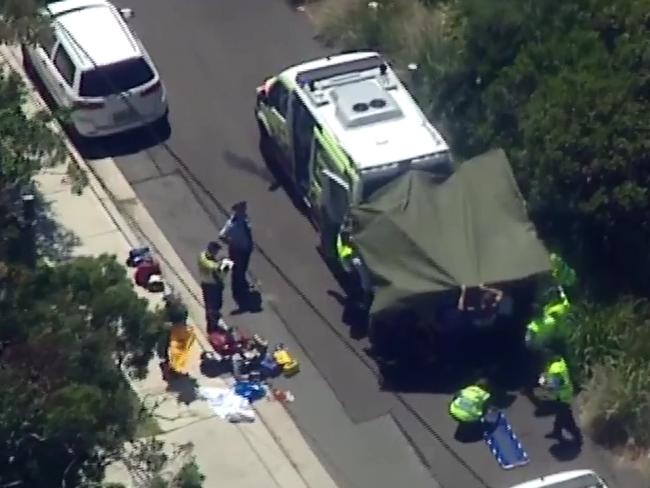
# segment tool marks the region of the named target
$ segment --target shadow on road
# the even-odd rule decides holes
[[[257,290],[253,290],[246,295],[243,299],[237,302],[237,308],[230,313],[230,315],[241,315],[245,313],[259,313],[263,311],[263,299],[261,293]]]
[[[259,150],[267,169],[270,177],[267,181],[270,181],[269,191],[273,192],[277,190],[282,187],[295,208],[313,225],[313,221],[303,200],[296,190],[280,163],[271,142],[266,142],[260,137]]]
[[[98,159],[123,156],[137,153],[159,145],[168,140],[171,135],[171,128],[167,116],[164,117],[149,125],[134,129],[118,134],[104,137],[92,138],[83,138],[66,127],[66,133],[84,159]]]
[[[249,158],[240,156],[228,150],[223,152],[224,161],[231,167],[254,176],[267,183],[272,187],[277,184],[277,179],[267,168],[259,166],[256,162]]]
[[[468,424],[469,423],[459,423],[455,431],[454,435],[454,439],[461,443],[473,443],[478,442],[482,440],[485,432],[484,427],[480,422]]]
[[[170,377],[167,382],[167,391],[175,393],[177,397],[177,402],[188,405],[195,401],[198,397],[198,383],[196,379],[190,376],[184,376],[180,375],[178,376]]]
[[[569,462],[577,458],[581,451],[581,446],[579,443],[572,441],[563,441],[553,444],[549,449],[549,451],[553,457],[557,460],[561,462]]]
[[[498,407],[505,408],[515,400],[508,392],[519,391],[529,386],[534,379],[536,364],[530,360],[529,355],[523,344],[512,337],[505,337],[497,331],[490,331],[471,336],[447,337],[429,346],[425,339],[404,335],[400,338],[391,338],[390,347],[397,353],[392,357],[379,359],[379,365],[383,380],[382,388],[387,391],[406,393],[453,393],[481,379],[488,379]]]

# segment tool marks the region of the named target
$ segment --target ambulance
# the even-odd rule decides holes
[[[403,343],[405,351],[412,351],[412,343],[423,349],[423,356],[446,345],[441,336],[472,335],[492,328],[503,345],[507,335],[518,341],[523,328],[514,323],[543,277],[551,273],[550,258],[527,215],[526,206],[504,150],[494,149],[458,164],[440,132],[429,121],[389,63],[379,53],[367,51],[340,54],[293,66],[265,80],[257,90],[255,113],[259,125],[261,149],[267,160],[281,168],[320,234],[322,255],[337,271],[342,271],[349,301],[359,310],[374,349],[379,344],[389,345],[383,356],[394,355],[394,344]],[[424,341],[422,331],[430,338]]]
[[[427,119],[414,99],[386,60],[379,53],[365,51],[339,54],[295,65],[268,79],[258,88],[255,112],[260,132],[262,150],[280,166],[300,200],[304,203],[313,222],[320,231],[326,255],[333,253],[333,243],[349,207],[367,200],[375,191],[411,169],[427,171],[444,181],[454,170],[449,146],[438,131]]]

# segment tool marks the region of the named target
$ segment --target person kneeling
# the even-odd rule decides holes
[[[449,412],[452,418],[458,422],[459,426],[456,437],[460,440],[476,440],[482,436],[483,427],[482,421],[488,410],[491,396],[487,389],[487,382],[482,380],[473,385],[467,386],[458,392],[451,401],[449,408]]]

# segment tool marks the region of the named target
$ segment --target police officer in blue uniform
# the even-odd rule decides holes
[[[241,306],[246,300],[251,289],[246,277],[251,255],[254,247],[251,227],[247,213],[247,202],[241,201],[231,206],[232,214],[220,232],[219,237],[223,241],[228,245],[229,255],[234,264],[232,272],[232,295],[237,304]]]

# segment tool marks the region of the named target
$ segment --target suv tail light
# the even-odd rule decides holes
[[[104,102],[101,101],[97,102],[82,101],[78,101],[74,103],[73,108],[75,109],[92,110],[96,109],[100,109],[104,107]]]
[[[140,93],[140,96],[146,96],[158,91],[161,87],[161,82],[157,80],[154,84],[144,90]]]

